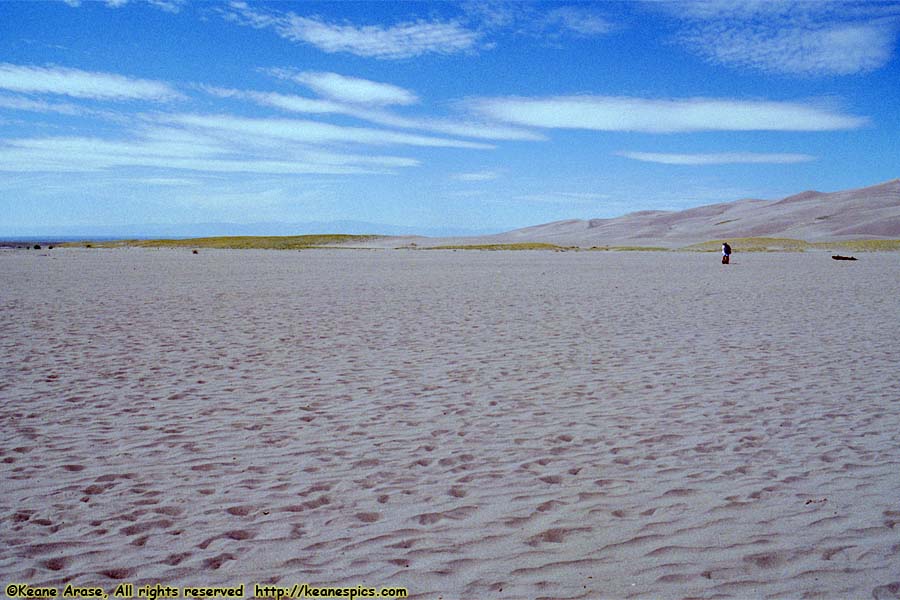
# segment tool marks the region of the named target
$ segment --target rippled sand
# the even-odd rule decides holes
[[[185,251],[56,249],[0,252],[0,492],[0,583],[114,585],[119,582],[214,585],[261,582],[406,587],[415,598],[900,598],[900,254],[866,254],[854,263],[835,262],[823,253],[737,255],[732,266],[719,265],[717,254],[392,251]]]

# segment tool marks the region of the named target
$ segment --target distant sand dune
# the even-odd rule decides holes
[[[57,249],[50,255],[21,251],[0,254],[0,419],[4,433],[0,448],[0,582],[115,586],[117,582],[212,585],[258,583],[408,587],[412,598],[614,598],[751,597],[896,598],[899,589],[900,462],[900,341],[900,254],[874,253],[856,262],[833,262],[827,254],[738,254],[728,267],[706,254],[494,252],[307,252]]]
[[[831,193],[805,192],[779,200],[742,200],[697,207],[681,211],[639,211],[611,219],[566,220],[529,227],[491,236],[452,240],[452,243],[547,243],[588,248],[594,246],[660,246],[675,248],[715,240],[756,237],[800,239],[809,242],[819,242],[858,239],[900,239],[900,178],[874,186]]]

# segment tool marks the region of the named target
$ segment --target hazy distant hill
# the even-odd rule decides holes
[[[65,238],[93,239],[178,238],[245,235],[258,236],[298,235],[323,233],[360,234],[376,234],[391,236],[353,244],[374,247],[422,246],[529,243],[543,243],[561,246],[659,246],[675,248],[713,240],[734,240],[738,238],[791,238],[814,242],[875,239],[900,239],[900,178],[870,187],[830,193],[808,191],[778,200],[748,199],[703,206],[681,211],[641,211],[610,219],[566,220],[490,235],[451,229],[420,229],[347,221],[320,223],[288,223],[153,225],[116,226],[87,228],[75,227],[46,228],[42,231],[7,232],[6,240],[27,234],[28,239],[61,240]]]
[[[566,220],[516,230],[478,239],[491,243],[542,242],[566,246],[644,245],[681,246],[711,240],[723,240],[748,237],[780,237],[801,239],[812,242],[858,239],[900,238],[900,178],[874,186],[831,193],[808,191],[779,200],[742,200],[698,207],[682,211],[641,211],[610,219]]]
[[[51,226],[4,230],[0,228],[0,240],[84,240],[193,238],[219,236],[290,236],[314,234],[374,234],[394,236],[430,236],[435,237],[485,235],[489,230],[469,230],[451,227],[411,227],[356,221],[331,221],[291,223],[271,222],[249,223],[206,223],[158,224]]]

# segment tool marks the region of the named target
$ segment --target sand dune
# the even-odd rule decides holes
[[[779,200],[743,200],[698,207],[678,212],[656,211],[641,211],[611,219],[567,220],[530,227],[493,236],[489,239],[496,243],[529,241],[586,247],[613,245],[637,245],[677,247],[713,240],[752,237],[775,237],[800,239],[811,242],[857,239],[900,238],[900,178],[874,186],[831,193],[806,192]],[[479,243],[488,243],[488,238],[482,238]]]
[[[855,263],[838,263],[819,253],[738,255],[728,268],[708,254],[407,252],[403,251],[187,251],[58,249],[51,252],[0,252],[0,421],[3,425],[0,510],[0,582],[115,586],[117,582],[217,585],[244,583],[403,586],[416,598],[897,598],[899,593],[900,387],[895,376],[900,358],[900,254],[872,254]]]

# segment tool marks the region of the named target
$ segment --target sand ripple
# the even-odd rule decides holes
[[[743,255],[724,268],[713,255],[673,254],[407,252],[403,251],[216,252],[55,250],[51,253],[0,253],[0,418],[5,432],[0,445],[0,581],[109,586],[121,581],[183,585],[252,582],[406,586],[415,598],[543,598],[900,597],[900,385],[896,376],[900,356],[900,254],[868,254],[855,264],[836,264],[824,255]]]

